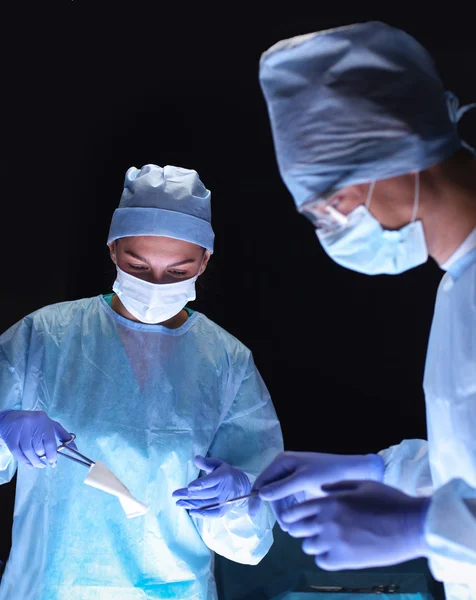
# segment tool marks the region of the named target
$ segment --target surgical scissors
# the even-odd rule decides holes
[[[58,454],[73,461],[88,467],[88,468],[94,465],[96,463],[90,459],[69,446],[76,438],[76,436],[74,433],[70,433],[71,439],[63,443],[57,447]],[[67,450],[69,452],[74,454],[76,456],[72,456],[63,452]],[[41,459],[45,458],[46,454],[38,457]]]

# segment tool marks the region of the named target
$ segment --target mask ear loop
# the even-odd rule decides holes
[[[376,184],[376,181],[372,181],[370,184],[366,201],[365,206],[366,209],[368,210],[370,206],[371,201],[373,194],[374,189]]]
[[[200,272],[202,267],[207,249],[205,248],[204,248],[200,265],[196,275],[194,277],[196,281],[201,274]]]
[[[412,223],[415,221],[417,216],[419,207],[420,185],[420,174],[417,170],[417,172],[415,172],[415,188],[414,207],[411,222]]]

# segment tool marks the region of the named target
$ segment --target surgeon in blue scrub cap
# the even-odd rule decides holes
[[[376,21],[305,35],[278,43],[261,56],[260,81],[268,108],[279,171],[300,212],[311,220],[324,250],[339,265],[367,275],[398,274],[423,264],[430,255],[445,272],[438,291],[424,378],[429,440],[406,440],[390,448],[369,456],[339,456],[326,454],[284,452],[254,482],[262,498],[272,503],[282,529],[303,540],[303,551],[314,556],[317,564],[328,571],[390,565],[425,555],[436,578],[444,582],[448,599],[476,599],[476,158],[457,133],[457,122],[464,113],[453,94],[446,93],[429,53],[405,32]]]
[[[281,430],[269,393],[254,364],[251,351],[207,317],[185,306],[195,298],[195,282],[205,269],[213,249],[214,235],[211,223],[210,194],[195,171],[172,166],[148,165],[127,170],[121,203],[113,215],[108,242],[117,273],[112,293],[45,307],[22,319],[0,337],[0,483],[8,481],[18,470],[12,548],[0,586],[0,600],[101,600],[169,598],[212,600],[217,598],[213,572],[213,551],[244,564],[257,564],[270,548],[275,517],[269,505],[251,517],[247,500],[202,511],[202,507],[249,493],[254,478],[283,448]],[[134,495],[149,506],[148,514],[128,520],[115,497],[82,484],[87,472],[83,466],[57,457],[57,444],[70,439],[74,431],[79,451],[106,464]]]

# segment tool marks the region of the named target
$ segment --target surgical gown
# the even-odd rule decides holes
[[[193,519],[171,497],[174,490],[185,486],[200,474],[193,461],[196,454],[215,456],[245,471],[252,480],[283,449],[281,429],[270,397],[248,348],[197,311],[178,329],[134,322],[119,316],[101,296],[45,307],[20,321],[0,337],[0,409],[43,410],[76,436],[78,450],[93,460],[101,460],[117,475],[134,496],[151,507],[145,516],[127,520],[117,498],[82,484],[88,470],[59,456],[57,468],[29,469],[19,464],[11,552],[0,587],[0,600],[137,600],[170,598],[209,600],[217,598],[213,572],[213,550],[234,561],[256,565],[271,547],[274,518],[266,504],[252,520],[243,504],[220,519]],[[0,482],[10,481],[18,464],[0,441]]]
[[[432,496],[425,529],[430,552],[429,563],[435,578],[444,582],[447,600],[476,600],[476,229],[471,235],[468,250],[445,274],[439,286],[430,336],[424,382],[427,414],[428,440],[408,440],[381,452],[386,465],[384,481],[413,495]]]

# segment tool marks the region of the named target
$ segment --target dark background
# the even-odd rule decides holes
[[[358,21],[383,20],[414,35],[433,55],[446,87],[456,93],[463,104],[476,100],[476,44],[470,3],[455,11],[446,4],[417,16],[414,5],[372,8],[362,3],[308,3],[256,3],[252,10],[239,4],[217,3],[215,9],[157,2],[84,2],[76,0],[48,8],[17,5],[18,14],[3,13],[3,27],[8,46],[2,57],[3,140],[1,241],[2,271],[0,326],[4,330],[28,313],[47,304],[109,292],[115,274],[105,245],[111,214],[119,202],[126,168],[150,163],[175,165],[196,169],[211,192],[216,248],[208,273],[203,279],[195,306],[249,346],[274,399],[288,449],[362,453],[376,451],[406,438],[425,437],[425,412],[421,382],[435,295],[441,273],[432,261],[399,277],[366,277],[335,266],[320,248],[310,224],[299,215],[277,171],[265,103],[257,80],[259,55],[279,39]],[[0,560],[8,555],[14,485],[1,486]],[[460,129],[468,141],[476,143],[476,116],[466,116]]]

